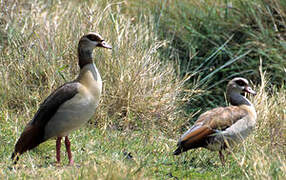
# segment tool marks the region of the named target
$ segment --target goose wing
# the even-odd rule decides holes
[[[14,158],[17,153],[21,154],[28,150],[32,149],[37,146],[44,141],[45,141],[44,136],[45,126],[50,119],[54,116],[58,109],[63,103],[72,98],[77,94],[78,90],[79,83],[74,82],[70,82],[63,85],[57,89],[47,97],[45,101],[41,104],[38,110],[33,118],[26,126],[15,146],[15,149],[13,154],[12,155],[12,159]]]
[[[202,114],[191,128],[183,134],[178,143],[178,147],[176,151],[173,153],[176,155],[193,148],[203,147],[206,145],[206,141],[207,137],[211,135],[227,128],[231,126],[236,122],[246,116],[247,116],[247,111],[237,106],[231,106],[227,107],[221,107],[213,109]]]

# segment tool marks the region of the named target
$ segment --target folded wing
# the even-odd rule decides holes
[[[195,123],[188,131],[183,134],[178,143],[178,148],[175,150],[174,155],[177,155],[181,153],[190,149],[201,147],[205,147],[206,146],[208,142],[207,141],[208,137],[209,137],[220,131],[222,131],[233,125],[233,124],[247,115],[247,110],[243,109],[238,106],[230,106],[228,107],[222,107],[216,108],[206,112],[199,116],[198,120]]]

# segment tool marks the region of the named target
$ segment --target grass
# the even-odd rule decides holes
[[[276,1],[272,5],[267,1],[176,1],[109,1],[105,0],[93,2],[87,1],[60,2],[56,1],[1,1],[0,32],[0,108],[0,179],[162,179],[283,179],[286,174],[285,156],[286,152],[286,132],[285,52],[285,41],[281,27],[285,27],[284,1]],[[98,31],[113,47],[112,51],[95,50],[94,59],[104,81],[103,93],[100,105],[90,123],[70,135],[75,163],[74,167],[66,166],[68,157],[63,157],[62,167],[55,166],[55,141],[51,140],[42,144],[37,148],[21,156],[18,166],[13,166],[10,157],[15,143],[25,125],[33,116],[41,102],[58,86],[75,78],[78,72],[76,48],[80,35],[90,31]],[[199,114],[213,107],[226,105],[223,94],[227,80],[238,75],[250,78],[259,94],[250,100],[255,104],[258,116],[256,128],[253,134],[242,144],[229,153],[225,167],[221,167],[217,153],[201,149],[188,152],[176,157],[172,155],[179,137],[192,123]],[[277,24],[277,29],[272,29]]]

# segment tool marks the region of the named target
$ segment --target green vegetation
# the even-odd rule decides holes
[[[286,176],[286,85],[286,5],[284,0],[257,0],[251,1],[241,0],[195,1],[191,0],[123,1],[27,1],[1,1],[0,24],[0,151],[0,179],[29,179],[33,178],[52,179],[170,179],[174,178],[185,179],[195,178],[200,179],[281,179]],[[60,85],[75,78],[78,72],[76,47],[79,39],[85,32],[98,31],[113,47],[112,51],[96,49],[94,53],[94,59],[104,81],[102,101],[96,113],[88,125],[71,134],[72,149],[76,165],[72,167],[66,166],[68,158],[63,158],[62,167],[55,166],[55,141],[48,141],[22,156],[17,166],[13,167],[10,158],[15,143],[27,122],[31,120],[39,105],[52,91]],[[172,156],[178,138],[192,123],[197,115],[213,107],[226,105],[224,91],[227,81],[234,76],[242,76],[250,79],[258,92],[251,100],[255,105],[258,116],[257,126],[253,134],[242,144],[229,153],[225,167],[221,166],[217,152],[212,152],[202,149],[187,152],[177,157]]]

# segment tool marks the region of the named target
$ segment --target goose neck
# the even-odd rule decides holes
[[[92,49],[84,49],[79,46],[78,51],[78,63],[80,67],[81,70],[85,65],[93,63],[92,56]]]
[[[241,105],[245,105],[252,106],[252,103],[244,96],[239,93],[241,92],[232,91],[228,91],[227,93],[227,97],[231,105],[237,106]]]

